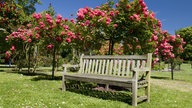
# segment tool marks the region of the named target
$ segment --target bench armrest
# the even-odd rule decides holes
[[[65,69],[65,67],[69,68],[67,67],[79,67],[79,64],[74,65],[68,64],[64,64],[62,65]]]
[[[63,73],[64,75],[67,71],[67,68],[74,67],[79,67],[79,64],[74,65],[68,64],[64,64],[62,65],[63,69]]]
[[[137,80],[138,80],[139,75],[144,75],[145,73],[148,74],[151,70],[150,69],[145,67],[146,68],[136,68],[132,69],[133,73],[133,76],[132,77]]]
[[[148,68],[135,68],[131,70],[134,70],[132,71],[139,72],[146,72],[151,70]]]

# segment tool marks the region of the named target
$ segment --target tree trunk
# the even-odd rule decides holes
[[[179,64],[179,70],[181,70],[181,64]]]
[[[109,44],[108,55],[112,54],[111,53],[111,38],[109,41]]]
[[[52,67],[52,79],[54,79],[54,76],[56,63],[55,59],[56,55],[56,48],[54,46],[53,54]]]
[[[29,46],[28,57],[28,73],[30,73],[31,61],[31,46]]]
[[[160,67],[161,69],[161,63],[159,59],[159,72],[161,71]]]
[[[22,66],[21,55],[19,55],[18,66],[19,64],[18,69],[19,67],[19,72],[23,71],[22,70]]]
[[[34,57],[34,60],[33,73],[35,73],[37,68],[37,62],[38,52],[38,48],[35,44],[34,51],[33,57],[34,55],[33,59]]]
[[[171,62],[171,79],[174,80],[174,64],[175,63]]]
[[[192,60],[191,62],[191,70],[192,68]]]
[[[109,41],[109,46],[108,55],[113,55],[114,42],[111,37]]]

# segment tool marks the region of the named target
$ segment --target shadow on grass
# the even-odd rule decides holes
[[[68,91],[80,94],[87,96],[89,96],[102,99],[107,100],[119,101],[122,102],[127,103],[131,105],[131,93],[127,91],[118,91],[113,88],[108,91],[105,90],[104,87],[100,86],[99,87],[94,85],[94,86],[91,84],[85,83],[81,84],[83,83],[76,84],[72,83],[68,83],[66,84],[67,90]]]
[[[6,72],[4,70],[0,70],[0,72]]]
[[[53,79],[51,75],[45,75],[43,76],[38,76],[30,80],[34,81],[45,80],[62,80],[62,76],[54,76],[54,77]]]
[[[62,80],[62,76],[54,76],[54,78],[51,77],[53,76],[45,72],[37,72],[39,73],[35,72],[37,73],[31,73],[33,72],[29,73],[26,71],[17,72],[11,71],[13,72],[7,72],[10,73],[21,74],[25,76],[36,76],[31,79],[33,81],[46,80]]]
[[[151,76],[151,78],[156,79],[171,79],[169,77],[165,77],[157,76]]]

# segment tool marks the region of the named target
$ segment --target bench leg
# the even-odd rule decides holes
[[[66,91],[66,82],[64,76],[62,78],[62,91]]]
[[[150,102],[150,84],[148,83],[147,87],[145,89],[145,93],[147,97],[147,102]]]
[[[137,81],[134,81],[132,84],[132,106],[137,106]]]
[[[147,97],[147,102],[150,102],[150,72],[151,71],[147,72],[147,81],[148,79],[147,87],[145,89],[145,93]]]
[[[109,89],[109,84],[106,84],[105,88],[107,92]]]

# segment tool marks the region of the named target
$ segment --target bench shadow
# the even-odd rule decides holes
[[[34,78],[30,79],[33,81],[47,80],[62,80],[62,76],[54,76],[54,77],[53,79],[51,75],[45,75],[43,76],[38,76]]]
[[[151,78],[156,79],[171,79],[169,77],[165,77],[157,76],[151,76]]]
[[[112,87],[112,89],[109,89],[107,92],[102,85],[98,86],[97,86],[90,84],[86,83],[74,84],[74,82],[69,82],[71,83],[67,83],[66,86],[67,91],[73,92],[79,94],[86,95],[84,96],[89,96],[102,99],[105,100],[120,101],[120,102],[129,103],[127,104],[131,105],[131,94],[127,91],[117,91],[116,87]]]
[[[4,70],[0,70],[0,72],[6,72]]]

